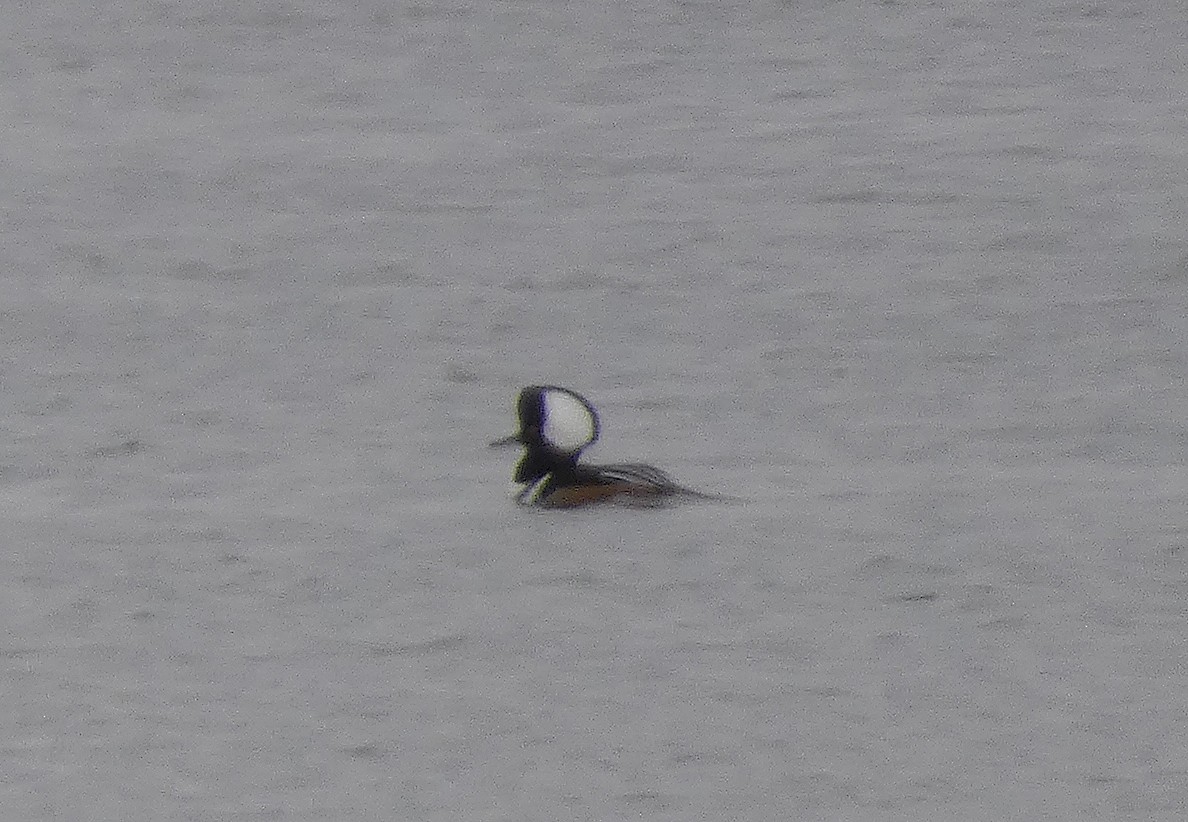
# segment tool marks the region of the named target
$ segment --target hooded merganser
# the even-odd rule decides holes
[[[639,464],[588,465],[577,462],[581,452],[597,440],[600,432],[598,416],[590,402],[572,390],[548,385],[526,387],[520,392],[517,407],[520,429],[518,433],[490,443],[492,447],[519,444],[526,450],[514,473],[514,481],[526,486],[517,496],[518,503],[552,507],[568,507],[611,500],[644,505],[655,504],[673,496],[702,497],[706,496],[678,485],[662,471],[650,465]]]

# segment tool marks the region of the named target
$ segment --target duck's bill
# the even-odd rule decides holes
[[[511,446],[520,445],[521,441],[518,434],[514,434],[494,441],[489,444],[489,448],[499,448]]]

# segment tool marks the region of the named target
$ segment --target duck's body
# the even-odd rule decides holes
[[[548,507],[571,507],[597,502],[616,501],[639,505],[652,505],[676,494],[693,492],[678,485],[659,469],[646,464],[576,465],[556,468],[536,483],[525,488],[519,497],[522,502]]]
[[[660,469],[641,463],[602,465],[589,465],[578,462],[581,452],[599,437],[599,421],[593,406],[582,396],[570,390],[553,386],[530,386],[521,391],[517,404],[520,432],[491,445],[521,444],[526,452],[515,470],[514,481],[526,486],[517,496],[518,503],[558,508],[612,501],[635,505],[655,505],[675,496],[704,496],[677,484]]]

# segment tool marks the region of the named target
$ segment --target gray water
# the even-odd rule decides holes
[[[1188,526],[1185,522],[1188,384],[1188,19],[1181,4],[812,2],[171,3],[40,3],[5,11],[1,123],[0,608],[0,806],[4,820],[748,820],[1181,819],[1188,802]],[[513,455],[484,447],[510,430],[517,389],[544,381],[577,388],[601,409],[604,436],[593,459],[654,461],[686,484],[742,499],[656,510],[528,511],[510,500]]]

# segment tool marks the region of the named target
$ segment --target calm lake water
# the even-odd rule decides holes
[[[0,426],[1,807],[12,820],[825,820],[1180,819],[1188,802],[1188,237],[1188,20],[1180,3],[613,2],[235,3],[130,0],[99,8],[76,2],[29,4],[6,15],[0,126]],[[511,429],[517,389],[541,381],[574,387],[600,408],[604,434],[594,459],[654,461],[683,483],[741,500],[652,510],[531,511],[511,502],[512,455],[484,447]]]

